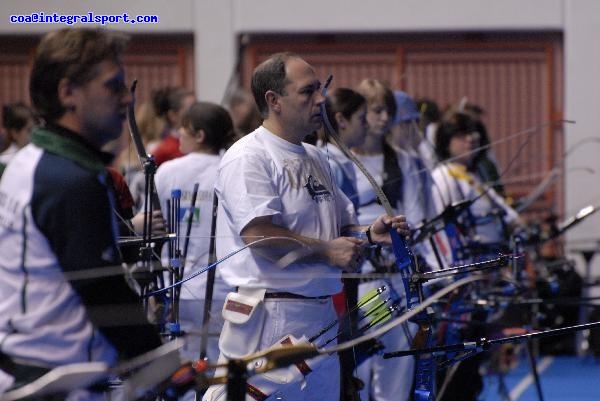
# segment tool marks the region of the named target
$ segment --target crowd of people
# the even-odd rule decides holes
[[[401,275],[395,268],[390,229],[407,239],[424,272],[497,254],[506,247],[508,235],[523,222],[503,198],[504,191],[479,108],[473,105],[453,106],[442,112],[431,99],[415,100],[376,77],[368,77],[351,88],[337,88],[326,95],[313,67],[296,53],[276,53],[254,69],[250,92],[238,91],[226,107],[197,100],[194,92],[178,87],[157,88],[150,102],[139,104],[136,113],[142,141],[157,166],[154,183],[161,210],[154,210],[152,234],[163,237],[177,230],[186,246],[153,257],[166,273],[183,265],[177,303],[166,303],[159,319],[177,319],[183,338],[182,361],[206,357],[212,362],[236,359],[280,343],[304,341],[354,308],[358,300],[383,287],[398,304],[406,297]],[[139,287],[122,266],[121,236],[141,235],[147,179],[132,145],[118,145],[119,155],[105,152],[122,138],[126,111],[133,101],[127,87],[122,59],[127,37],[100,30],[68,29],[46,34],[37,50],[30,78],[31,108],[19,103],[3,107],[4,142],[0,162],[0,293],[5,294],[0,302],[0,393],[28,384],[56,367],[79,362],[105,362],[108,367],[153,349],[166,340],[165,326],[147,320],[154,305],[141,297]],[[321,358],[292,380],[285,374],[250,378],[247,399],[322,400],[357,399],[378,401],[411,399],[415,367],[414,357],[383,359],[380,352],[365,355]],[[453,228],[441,230],[411,244],[411,229],[439,216],[448,208],[461,201],[472,201]],[[418,326],[410,323],[394,328],[377,340],[387,350],[410,349]],[[351,159],[357,158],[381,188],[392,207],[392,215],[383,207],[377,191]],[[353,337],[343,330],[358,330],[357,322],[331,326],[333,341]],[[225,400],[225,385],[213,385],[204,393],[204,400]],[[86,388],[85,399],[101,399],[107,387]],[[324,115],[340,136],[333,142],[323,126]],[[223,257],[211,277],[200,270]],[[190,390],[181,398],[192,399],[198,395]],[[357,390],[348,391],[351,376]],[[478,251],[468,254],[465,245]]]

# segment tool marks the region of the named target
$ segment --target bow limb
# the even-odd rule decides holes
[[[395,229],[391,228],[390,231],[392,246],[396,260],[396,267],[402,278],[405,289],[408,310],[412,309],[420,301],[419,292],[410,284],[411,268],[416,272],[417,268],[416,261],[412,252],[405,242]],[[368,170],[343,142],[331,124],[327,115],[324,102],[321,106],[321,115],[326,132],[348,159],[351,160],[367,179],[375,192],[387,215],[393,218],[394,214],[393,209],[390,203],[382,189]],[[323,87],[322,95],[326,98],[327,89],[333,77],[331,74]]]
[[[154,175],[156,171],[156,165],[152,156],[146,153],[145,147],[135,118],[135,91],[137,84],[137,80],[134,80],[130,90],[132,98],[132,101],[128,104],[126,112],[129,130],[137,152],[139,160],[144,172],[145,178],[145,189],[143,231],[143,237],[145,244],[149,244],[152,236],[152,213],[153,209],[160,210],[160,202],[154,186]]]
[[[129,104],[127,108],[127,115],[128,127],[137,152],[139,157],[140,163],[142,167],[149,157],[145,150],[145,147],[141,138],[141,135],[136,121],[134,109],[135,107],[135,91],[137,84],[137,80],[134,80],[130,90],[131,94],[133,100]]]

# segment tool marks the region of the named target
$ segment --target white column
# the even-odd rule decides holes
[[[565,149],[573,149],[565,161],[566,215],[572,215],[581,208],[587,205],[600,205],[600,112],[600,36],[600,3],[596,0],[565,0],[564,48],[565,52],[565,117],[576,121],[576,125],[567,125],[565,137]],[[589,253],[593,257],[588,265],[582,256],[585,249],[594,252],[600,248],[600,212],[596,212],[570,231],[568,235],[567,249],[571,251],[567,256],[576,258],[579,272],[587,281],[600,274],[600,255]],[[587,341],[583,332],[578,332],[577,337],[577,351],[581,354],[587,352]],[[593,168],[594,174],[576,172],[579,167]],[[591,291],[584,287],[583,295],[598,295],[599,291],[595,288]],[[581,309],[580,321],[585,322],[587,309]]]
[[[588,142],[587,138],[593,137],[600,141],[600,39],[600,2],[596,0],[565,0],[564,50],[565,58],[565,118],[575,120],[576,124],[566,126],[565,149],[573,149],[565,161],[566,165],[566,215],[572,214],[588,204],[600,205],[600,143]],[[570,231],[568,237],[571,243],[586,239],[600,239],[600,211]],[[574,171],[577,167],[586,167],[594,170],[596,174],[587,174]],[[581,141],[586,142],[575,148]]]
[[[198,99],[217,103],[221,103],[226,86],[234,68],[236,52],[236,34],[233,28],[234,11],[233,6],[233,0],[223,0],[215,1],[209,0],[193,2],[193,21],[195,72],[195,87]]]

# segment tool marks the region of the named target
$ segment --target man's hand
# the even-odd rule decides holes
[[[378,244],[387,245],[391,245],[391,238],[389,234],[390,229],[394,228],[402,237],[407,238],[410,234],[410,228],[405,216],[401,215],[392,217],[385,215],[381,215],[374,221],[370,227],[370,235],[372,241]]]
[[[154,210],[152,214],[152,235],[164,235],[166,232],[166,223],[164,218],[160,210]],[[131,221],[134,230],[137,235],[142,235],[143,231],[144,219],[144,213],[145,212],[141,211],[133,217]]]
[[[322,252],[328,264],[339,267],[341,269],[347,272],[357,272],[363,262],[362,251],[366,245],[365,241],[350,237],[339,237],[326,243]]]

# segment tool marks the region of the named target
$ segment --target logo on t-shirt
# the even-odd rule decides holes
[[[315,202],[320,203],[324,201],[331,201],[331,193],[321,184],[320,184],[318,180],[311,175],[309,175],[305,187],[308,191],[310,195]]]

